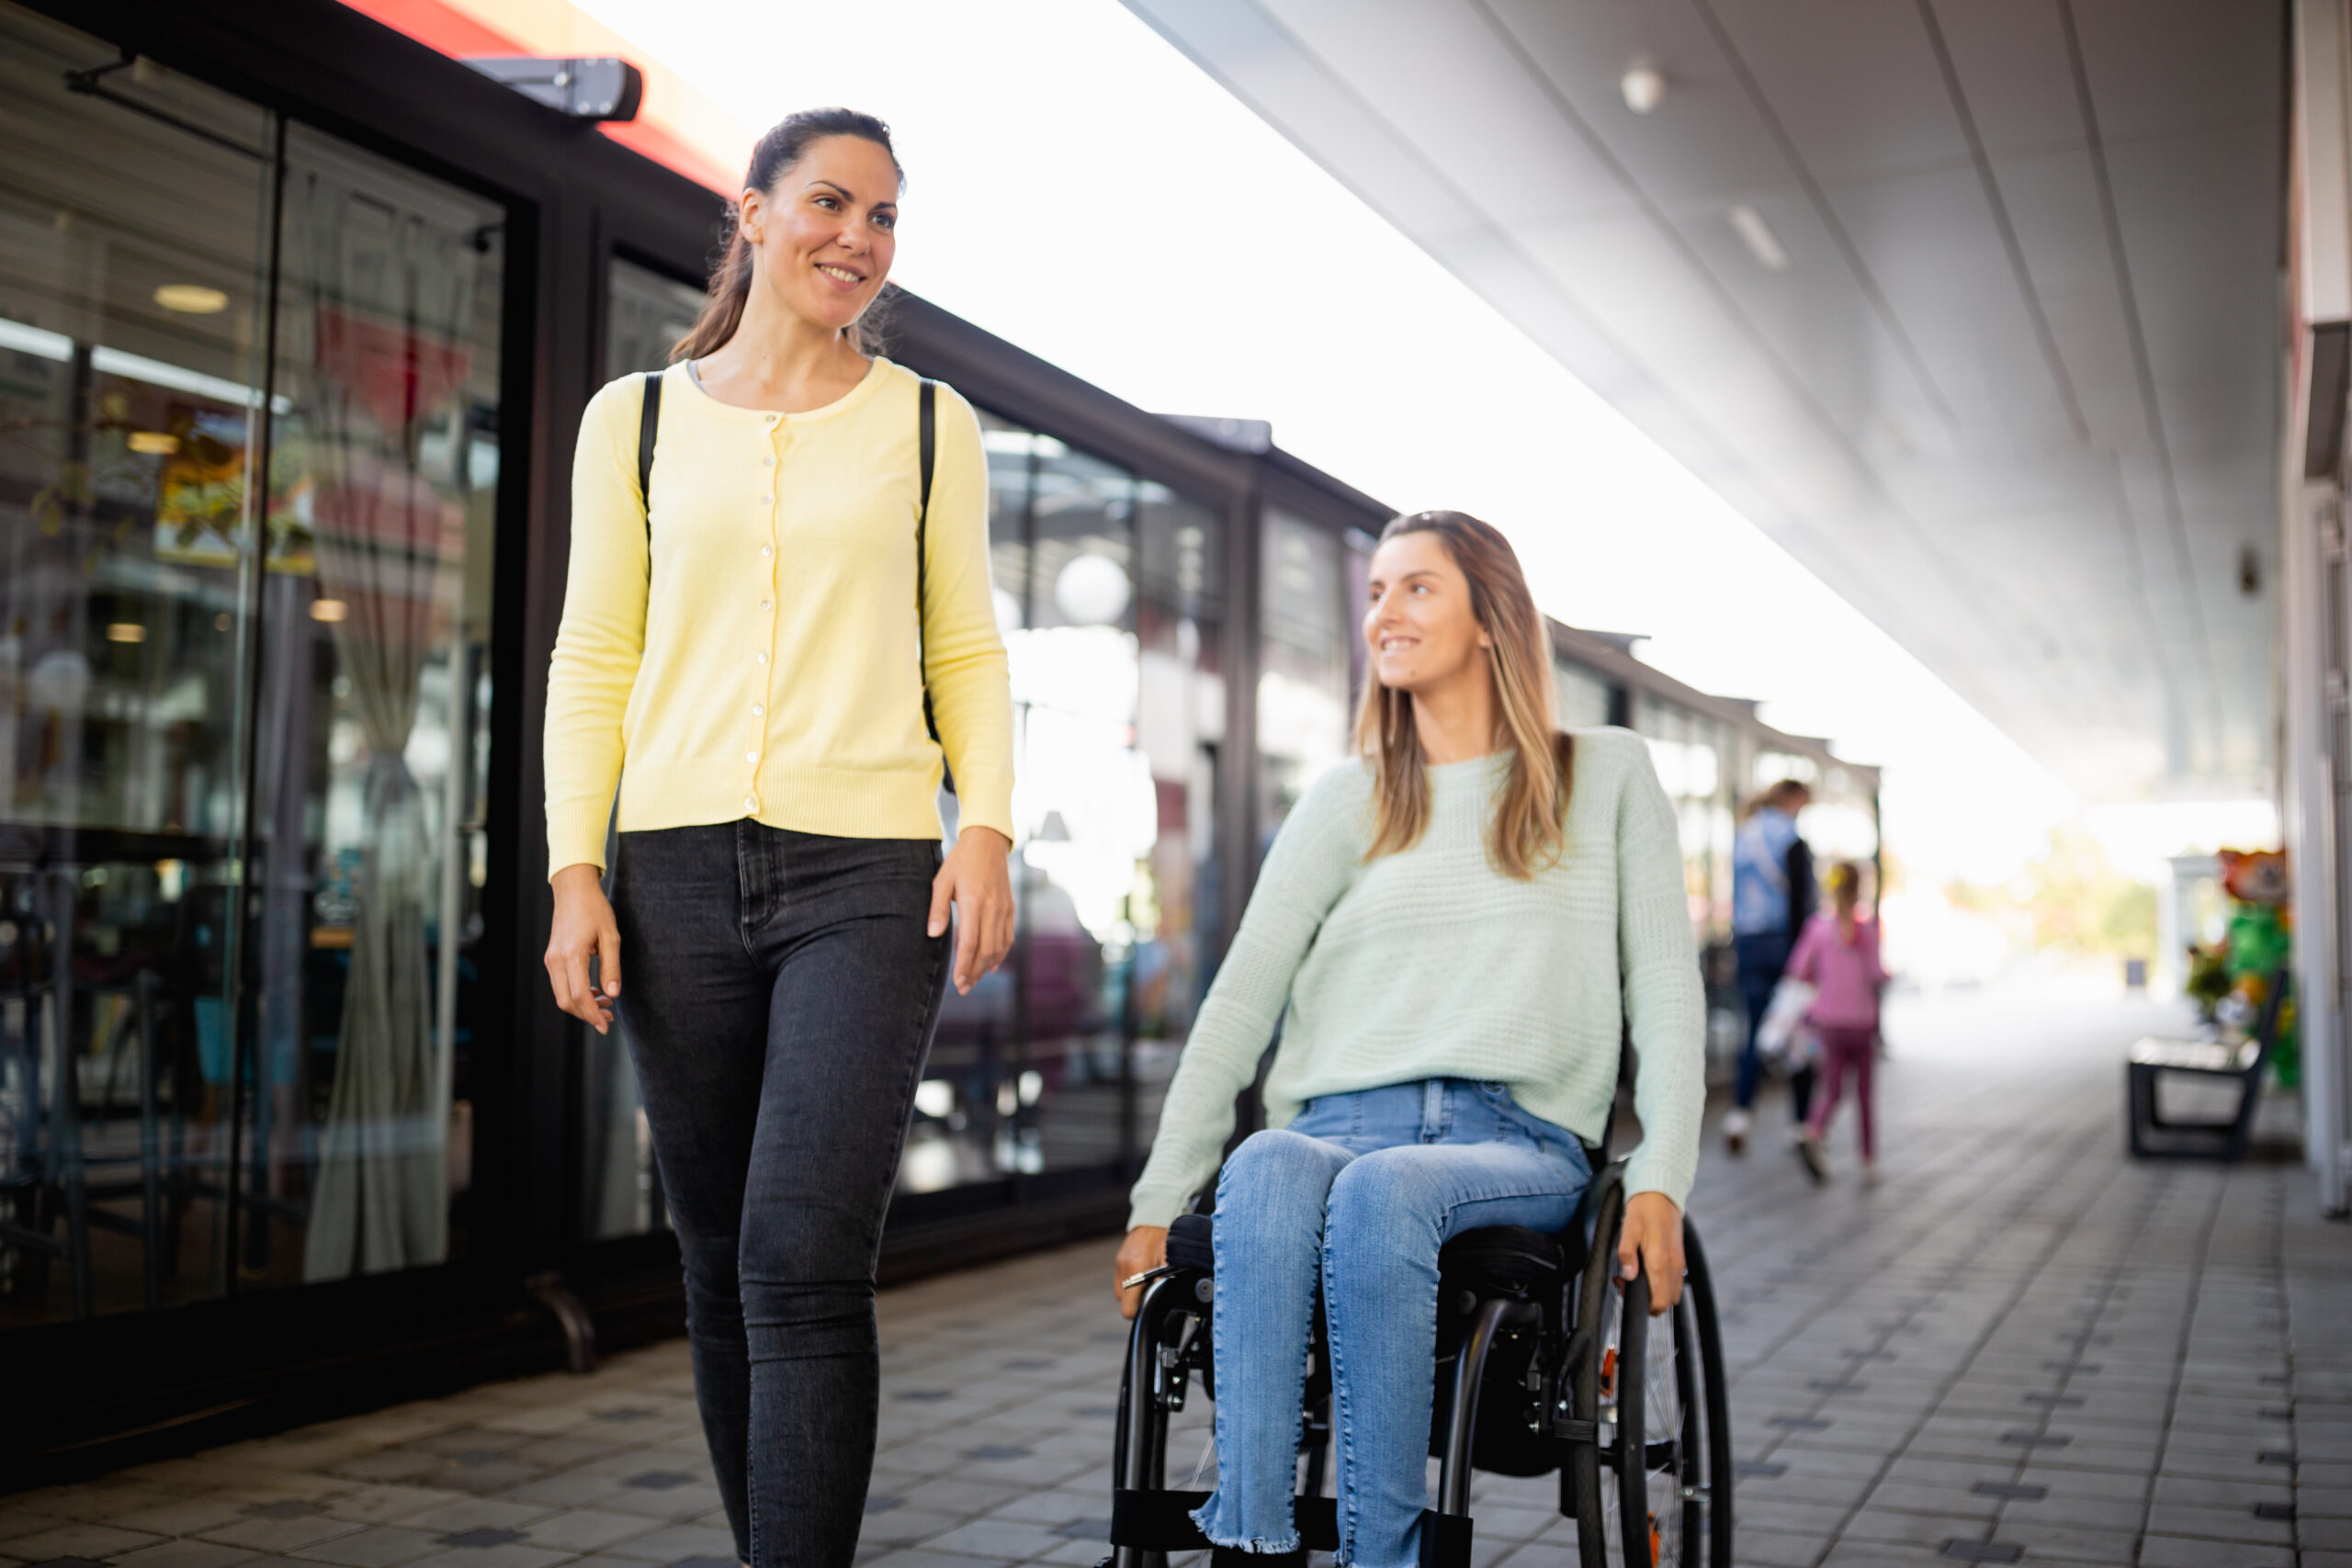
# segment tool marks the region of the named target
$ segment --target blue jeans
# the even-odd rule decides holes
[[[1308,1348],[1318,1279],[1327,1305],[1339,1504],[1339,1563],[1361,1568],[1417,1568],[1433,1399],[1439,1249],[1456,1234],[1495,1224],[1564,1229],[1592,1174],[1576,1136],[1518,1108],[1501,1083],[1433,1078],[1314,1100],[1288,1128],[1256,1133],[1227,1161],[1219,1179],[1214,1235],[1216,1289],[1213,1332],[1219,1398],[1214,1410],[1218,1487],[1193,1517],[1212,1542],[1256,1552],[1286,1552],[1299,1546],[1293,1508]]]
[[[873,1280],[882,1224],[942,994],[950,939],[926,935],[932,882],[942,855],[936,841],[852,839],[794,832],[748,821],[620,834],[614,903],[627,981],[619,1003],[684,1268],[697,1402],[735,1551],[751,1568],[849,1568],[856,1551],[876,1441],[879,1374]]]

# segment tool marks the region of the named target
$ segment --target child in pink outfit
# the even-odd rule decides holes
[[[1860,1144],[1866,1183],[1875,1183],[1872,1075],[1882,989],[1889,977],[1881,964],[1878,923],[1859,914],[1860,868],[1849,861],[1833,866],[1826,879],[1833,908],[1815,915],[1804,929],[1790,957],[1787,973],[1817,987],[1806,1017],[1823,1045],[1815,1101],[1798,1145],[1799,1155],[1816,1181],[1826,1180],[1827,1167],[1822,1140],[1851,1075],[1860,1114]]]

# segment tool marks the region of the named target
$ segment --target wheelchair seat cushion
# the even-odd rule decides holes
[[[1545,1233],[1519,1226],[1489,1226],[1464,1233],[1444,1245],[1438,1262],[1446,1291],[1468,1289],[1482,1294],[1536,1295],[1558,1284],[1565,1264],[1559,1242]]]
[[[1171,1223],[1167,1240],[1167,1262],[1171,1268],[1214,1273],[1213,1232],[1213,1214],[1187,1213],[1177,1216]]]

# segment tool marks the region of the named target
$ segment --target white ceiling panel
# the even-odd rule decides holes
[[[2070,782],[2098,799],[2267,787],[2278,380],[2274,326],[2281,221],[2281,0],[1126,0],[1132,8],[1440,260]],[[1735,202],[1762,212],[1791,261],[1779,272],[1758,264],[1726,216]],[[1669,86],[1655,114],[1632,113],[1618,80],[1637,61],[1663,70]]]

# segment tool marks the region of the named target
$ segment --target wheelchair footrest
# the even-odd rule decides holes
[[[1118,1489],[1114,1490],[1110,1541],[1113,1546],[1158,1552],[1196,1551],[1212,1547],[1190,1516],[1211,1496],[1207,1492]],[[1420,1568],[1469,1568],[1474,1526],[1472,1518],[1426,1510],[1421,1514]],[[1294,1501],[1295,1518],[1302,1548],[1316,1551],[1338,1551],[1336,1502],[1328,1498],[1297,1497]]]
[[[1111,1545],[1154,1551],[1170,1552],[1206,1550],[1212,1545],[1189,1516],[1208,1502],[1209,1492],[1132,1490],[1122,1488],[1113,1491]],[[1303,1548],[1335,1552],[1338,1545],[1336,1502],[1328,1498],[1298,1497],[1294,1500],[1294,1515]]]
[[[1425,1509],[1420,1517],[1419,1568],[1469,1568],[1475,1521],[1470,1517],[1443,1515]]]
[[[1210,1494],[1204,1492],[1138,1490],[1117,1487],[1114,1490],[1110,1541],[1113,1546],[1163,1552],[1205,1550],[1210,1545],[1189,1514],[1207,1503]]]

